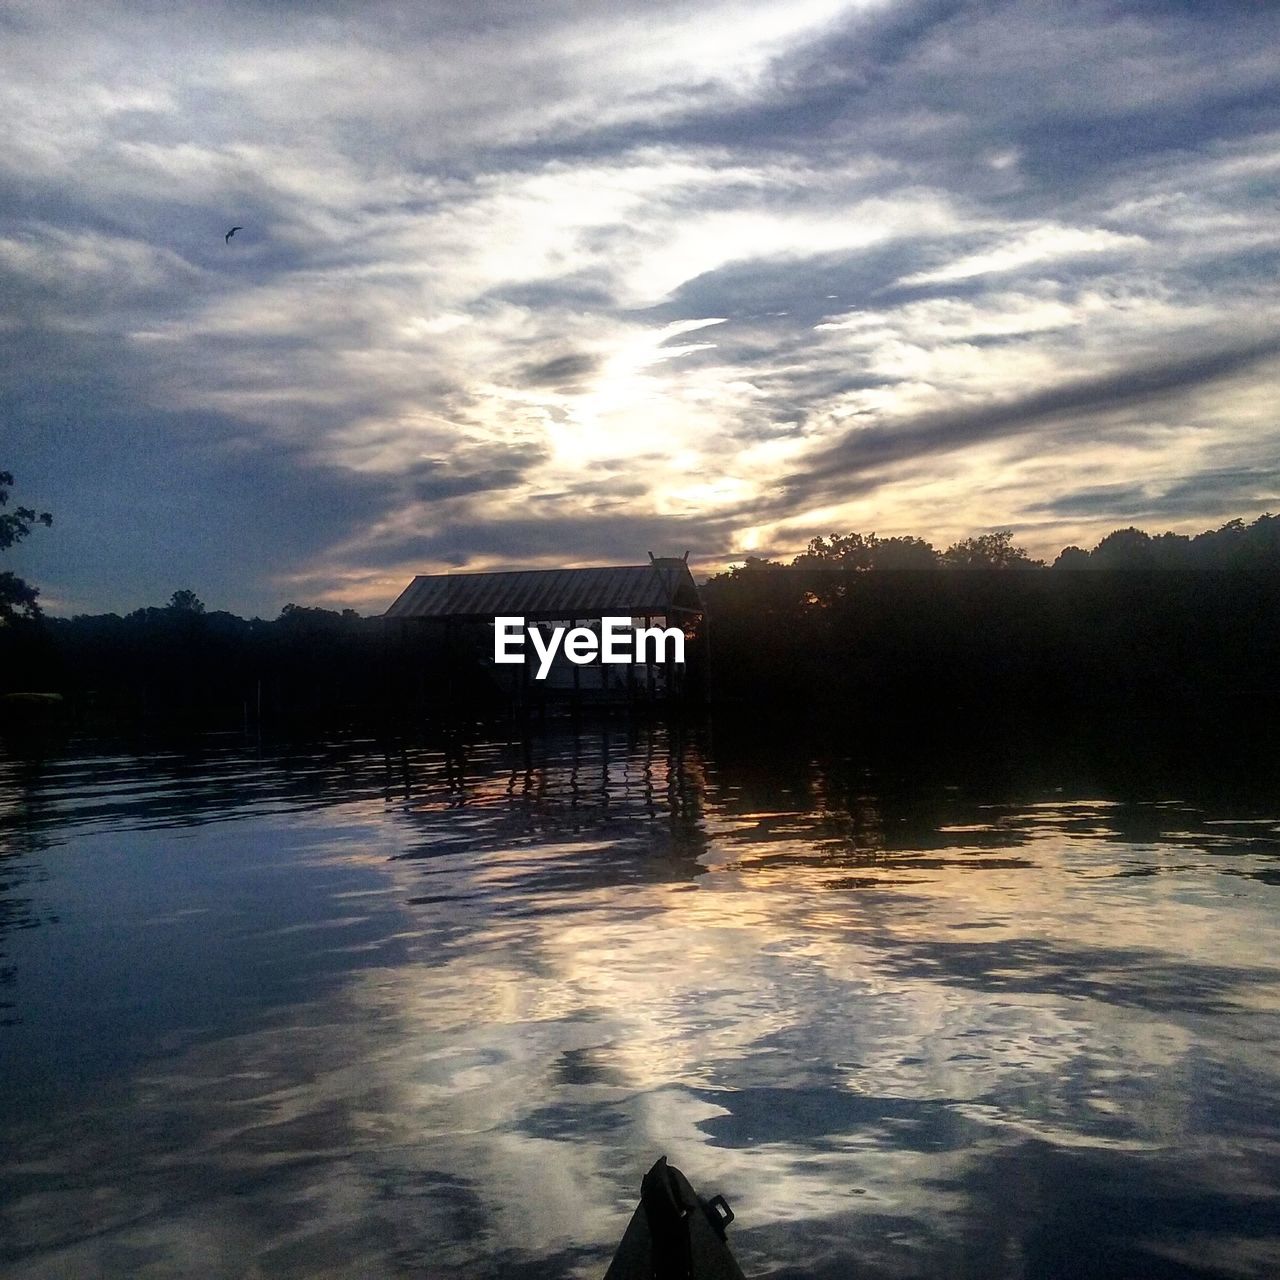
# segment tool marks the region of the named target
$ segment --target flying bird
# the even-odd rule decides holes
[[[228,243],[234,234],[238,231],[244,228],[241,226],[234,226],[229,230],[227,231],[224,237],[224,243]]]

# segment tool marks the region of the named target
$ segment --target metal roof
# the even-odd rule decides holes
[[[560,620],[607,615],[628,616],[701,610],[701,602],[689,568],[681,561],[662,560],[646,565],[416,576],[383,616],[391,618],[491,620],[496,616],[520,616],[531,619]]]

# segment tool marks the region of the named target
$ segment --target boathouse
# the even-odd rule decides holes
[[[692,688],[688,668],[700,666],[706,643],[703,603],[687,563],[688,557],[655,557],[650,551],[647,565],[417,575],[387,610],[384,618],[397,630],[402,646],[429,643],[450,669],[440,674],[452,688],[459,681],[484,685],[520,704],[570,699],[591,702],[649,701],[682,696]],[[534,680],[534,662],[500,666],[493,661],[494,622],[497,617],[517,617],[549,634],[555,626],[599,629],[603,617],[626,617],[637,627],[679,627],[689,639],[683,667],[669,660],[607,665],[598,659],[586,665],[571,662],[559,651],[545,679]]]

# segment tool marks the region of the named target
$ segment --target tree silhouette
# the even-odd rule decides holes
[[[1090,554],[1078,546],[1072,545],[1062,550],[1051,566],[1055,569],[1066,569],[1071,570],[1086,569],[1090,567]]]
[[[873,556],[873,568],[880,570],[912,570],[935,569],[939,567],[940,555],[930,543],[921,538],[909,536],[899,536],[876,540]]]
[[[1280,517],[1264,513],[1247,525],[1240,517],[1193,536],[1168,531],[1154,535],[1132,526],[1115,530],[1103,537],[1092,550],[1087,552],[1077,547],[1064,548],[1054,563],[1054,568],[1122,570],[1181,570],[1248,571],[1258,573],[1273,573],[1280,568]]]
[[[832,534],[829,538],[815,537],[809,542],[806,551],[793,560],[793,566],[805,568],[813,567],[836,568],[861,571],[871,569],[873,561],[875,534],[868,535],[852,532],[846,535]]]
[[[201,614],[205,613],[205,605],[194,592],[188,589],[182,589],[174,592],[166,608],[176,613]]]
[[[1094,549],[1090,558],[1095,567],[1132,569],[1154,567],[1155,559],[1150,535],[1134,527],[1114,531],[1102,539]]]
[[[1031,559],[1024,549],[1012,543],[1012,529],[1001,529],[977,537],[965,539],[954,544],[943,552],[941,558],[944,567],[964,569],[1026,569],[1043,567],[1043,562]]]
[[[19,617],[33,620],[41,615],[37,600],[38,590],[11,572],[0,572],[0,626],[10,624]],[[51,526],[53,517],[49,512],[37,513],[33,508],[18,506],[11,512],[0,512],[0,550],[6,550],[25,539],[36,524]],[[10,472],[0,470],[0,507],[6,506],[14,477]]]
[[[817,537],[810,541],[805,552],[795,558],[792,565],[802,568],[835,568],[858,571],[920,569],[938,568],[939,554],[931,544],[921,538],[908,536],[881,538],[875,533],[865,534],[852,532],[844,535],[832,534],[829,538]]]

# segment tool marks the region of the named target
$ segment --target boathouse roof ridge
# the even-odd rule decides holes
[[[531,620],[559,620],[609,615],[634,616],[701,612],[702,604],[687,563],[679,558],[660,558],[643,565],[453,573],[416,576],[386,611],[386,618],[491,621],[495,616],[521,616]]]

